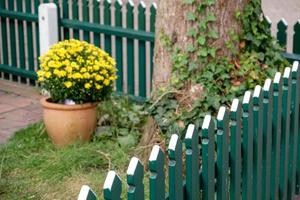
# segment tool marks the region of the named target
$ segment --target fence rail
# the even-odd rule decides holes
[[[216,199],[220,200],[235,199],[285,199],[292,200],[295,194],[300,194],[300,131],[299,127],[300,121],[299,115],[300,93],[300,69],[299,62],[295,61],[292,67],[286,67],[283,74],[277,72],[273,80],[267,79],[263,86],[256,86],[253,92],[247,91],[242,99],[234,99],[229,110],[224,107],[220,108],[216,119],[207,114],[199,131],[194,124],[189,125],[183,142],[177,134],[171,136],[167,152],[169,161],[165,162],[165,153],[158,145],[154,145],[148,161],[149,177],[149,195],[151,200],[191,200],[204,199],[209,200]],[[145,190],[143,181],[144,175],[144,166],[138,158],[132,157],[127,172],[127,198],[131,200],[145,200]],[[121,180],[115,171],[110,171],[107,176],[103,188],[104,200],[121,200],[122,187]],[[91,188],[83,185],[78,200],[97,199]],[[168,181],[166,186],[165,167],[167,162],[168,168]],[[185,144],[185,149],[183,150],[183,143]],[[183,157],[184,150],[185,160]]]
[[[87,41],[100,47],[112,55],[117,60],[118,78],[116,82],[116,90],[123,93],[143,97],[150,97],[153,66],[155,21],[156,17],[156,5],[154,0],[148,0],[147,3],[137,0],[133,1],[129,0],[49,0],[0,0],[0,42],[1,46],[0,53],[0,78],[31,84],[35,84],[36,75],[35,72],[38,68],[39,45],[38,22],[38,6],[42,3],[54,2],[58,7],[59,11],[60,40],[74,38]],[[282,53],[289,61],[300,60],[300,39],[300,20],[294,25],[293,48],[293,53]],[[280,44],[285,48],[287,41],[287,24],[283,18],[277,25],[277,37]]]

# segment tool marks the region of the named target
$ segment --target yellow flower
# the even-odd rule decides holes
[[[83,67],[84,68],[81,68],[80,72],[83,73],[87,71],[87,69]]]
[[[46,78],[50,78],[51,77],[51,73],[50,72],[46,72],[45,75]]]
[[[72,73],[73,69],[71,66],[68,66],[65,68],[68,73]]]
[[[106,78],[103,82],[104,85],[107,86],[109,85],[110,81],[107,79]]]
[[[89,79],[90,78],[90,74],[87,72],[83,74],[83,76],[85,79]]]
[[[87,89],[91,88],[91,84],[89,83],[85,83],[84,87]]]
[[[46,71],[40,70],[36,72],[38,73],[37,74],[40,78],[40,76],[44,76],[45,72]]]
[[[72,86],[72,82],[68,81],[63,83],[65,84],[64,85],[68,88],[70,88]]]
[[[97,75],[96,74],[95,80],[97,81],[105,79],[102,77],[104,76]]]
[[[73,79],[81,79],[82,77],[83,76],[79,73],[75,73],[74,75],[73,73]]]
[[[99,84],[95,84],[97,90],[100,90],[102,88]]]
[[[39,77],[38,80],[40,82],[44,81],[44,77]]]
[[[98,65],[94,65],[93,67],[94,71],[98,71],[99,70],[99,66]]]

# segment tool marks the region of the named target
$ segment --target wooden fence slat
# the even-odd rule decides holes
[[[279,197],[281,199],[286,199],[287,197],[287,187],[288,163],[289,159],[288,154],[289,143],[290,127],[290,103],[291,93],[290,89],[291,83],[291,68],[287,67],[284,71],[283,77],[283,81],[282,102],[282,107],[281,124],[282,122],[281,129],[281,135],[280,156],[280,172]]]
[[[243,182],[242,187],[242,199],[245,200],[252,200],[253,190],[253,181],[252,183],[253,177],[253,111],[253,102],[251,97],[251,93],[252,92],[248,91],[244,94],[242,105],[242,118],[243,134],[242,153],[243,157],[242,162],[243,169],[242,170],[242,178]]]
[[[262,199],[270,199],[270,181],[271,173],[270,175],[271,169],[271,158],[272,132],[272,118],[270,117],[270,113],[272,113],[272,92],[273,90],[272,85],[272,81],[271,79],[267,79],[264,84],[263,89],[263,103],[262,108],[263,118],[262,123],[263,121],[263,129],[262,127],[263,135],[263,157],[262,182],[262,186],[263,184],[262,191]]]
[[[9,61],[8,60],[8,40],[6,38],[8,37],[7,30],[7,22],[6,18],[1,18],[1,32],[2,38],[1,38],[3,59],[2,63],[6,65],[8,65]],[[5,1],[0,1],[0,5],[1,9],[6,9],[6,5]],[[4,73],[4,78],[8,79],[9,78],[9,74],[8,73]]]
[[[277,38],[278,42],[281,46],[286,48],[287,42],[287,35],[286,30],[287,32],[288,25],[285,19],[283,18],[278,22],[277,27]]]
[[[116,56],[117,70],[118,68],[117,74],[118,78],[116,81],[116,90],[122,92],[123,90],[123,51],[122,37],[116,37]],[[122,27],[122,4],[118,1],[116,1],[115,4],[115,26],[117,26]]]
[[[18,42],[19,50],[19,62],[18,64],[21,69],[25,69],[26,68],[25,59],[25,53],[24,36],[24,30],[23,21],[19,20],[18,21]],[[17,11],[19,12],[23,12],[23,2],[22,0],[18,0],[16,1],[17,5]],[[21,82],[26,83],[26,79],[25,78],[21,78]]]
[[[189,200],[198,200],[200,196],[199,189],[199,175],[198,177],[199,171],[199,159],[198,138],[198,132],[196,129],[195,125],[190,124],[187,129],[185,137],[186,155],[186,199]]]
[[[29,69],[30,71],[34,71],[34,57],[33,40],[33,29],[32,22],[27,21],[26,23],[27,27],[27,45],[28,59],[28,63]],[[26,13],[31,13],[31,0],[26,0],[25,5]]]
[[[150,8],[150,32],[156,33],[155,32],[155,28],[156,14],[156,10],[157,10],[155,2],[154,4],[153,2]],[[154,59],[153,61],[154,55],[154,42],[151,42],[150,46],[150,50],[151,66],[150,64],[151,68],[151,74],[150,76],[152,81],[153,75],[153,67]],[[152,83],[151,85],[151,90],[152,88]]]
[[[16,41],[16,37],[15,32],[16,34],[15,24],[15,20],[10,18],[9,17],[8,23],[9,21],[9,27],[10,45],[10,53],[11,67],[17,68],[17,58]],[[8,2],[8,10],[13,11],[14,11],[14,1],[11,0],[6,2]],[[12,78],[15,82],[17,80],[17,76],[13,75],[12,74]]]
[[[72,1],[72,18],[73,20],[77,20],[78,22],[79,18],[79,14],[78,1]],[[80,34],[78,29],[73,29],[73,36],[75,39],[79,39],[80,38]]]
[[[111,4],[109,0],[104,0],[104,5],[103,3],[104,9],[104,24],[107,25],[111,25]],[[112,51],[111,36],[109,35],[105,35],[104,38],[104,48],[107,53],[111,55],[112,55]]]
[[[121,200],[122,186],[121,180],[119,176],[113,171],[109,171],[106,177],[103,187],[103,195],[105,200]]]
[[[154,145],[151,152],[149,159],[149,168],[150,174],[149,179],[150,189],[149,194],[150,192],[150,200],[165,200],[165,174],[164,170],[165,156],[162,150],[158,145]]]
[[[86,185],[83,185],[81,188],[79,195],[77,200],[97,200],[97,196],[96,195],[90,187]]]
[[[231,136],[230,141],[230,199],[240,199],[241,193],[241,106],[238,99],[234,99],[231,106],[230,113],[230,132]]]
[[[273,200],[277,200],[279,196],[279,173],[280,155],[280,151],[281,129],[281,125],[282,95],[282,82],[281,73],[277,72],[275,75],[273,82],[273,102],[272,123],[272,154],[271,175],[272,173],[271,180],[271,199]]]
[[[182,167],[182,157],[181,159],[182,153],[182,145],[179,137],[176,133],[171,136],[170,142],[168,147],[169,163],[169,200],[183,200],[183,186]]]
[[[291,68],[287,67],[284,71],[283,78],[282,99],[282,103],[281,124],[281,134],[280,155],[280,171],[279,192],[279,198],[282,199],[286,199],[287,197],[287,179],[288,159],[289,161],[288,154],[289,143],[290,127],[290,106],[291,92],[289,88],[291,84]]]
[[[1,35],[2,35],[1,42],[2,46],[3,60],[3,64],[8,64],[8,47],[7,42],[9,41],[5,38],[7,38],[7,27],[6,18],[1,18],[1,32],[2,30]],[[6,9],[5,1],[0,1],[0,8],[2,9]]]
[[[62,0],[62,10],[63,8],[62,17],[64,19],[69,19],[69,4],[68,0]],[[68,28],[63,28],[63,34],[64,40],[69,39],[70,37],[70,29]]]
[[[210,115],[206,115],[203,122],[202,127],[202,135],[201,133],[202,138],[201,142],[202,148],[202,171],[203,175],[202,176],[203,188],[202,199],[206,200],[210,200],[215,198],[215,146],[214,136],[215,134],[215,125]]]
[[[262,95],[261,86],[256,86],[254,91],[253,94],[253,132],[253,153],[253,187],[254,185],[253,199],[260,200],[262,195],[262,142],[263,138],[262,131],[262,113],[261,109],[262,105]]]
[[[292,199],[295,194],[296,177],[296,173],[297,161],[296,163],[297,156],[298,138],[299,137],[298,132],[299,126],[298,122],[299,114],[299,88],[299,83],[297,83],[297,77],[298,79],[300,73],[299,66],[299,62],[294,62],[293,65],[292,69],[291,96],[291,111],[290,122],[291,120],[290,127],[290,141],[289,154],[288,185],[288,194],[287,198]],[[299,151],[298,154],[300,153]]]
[[[99,6],[100,4],[98,0],[93,0],[93,5],[92,3],[93,9],[93,23],[98,24],[100,24],[100,10]],[[97,33],[93,33],[94,41],[94,45],[98,47],[100,47],[100,35]]]
[[[134,40],[128,38],[127,41],[127,70],[128,74],[127,81],[127,88],[128,94],[133,95],[134,95],[135,87],[134,78],[135,74],[134,67]],[[134,27],[134,13],[133,15],[134,8],[130,1],[129,1],[126,6],[127,10],[126,19],[126,23],[127,21],[126,27],[129,29],[133,29]]]
[[[300,44],[299,46],[300,42],[300,20],[298,20],[296,24],[294,25],[294,29],[293,44],[293,53],[298,54],[300,54]]]
[[[294,77],[294,80],[296,80],[297,86],[298,96],[296,96],[295,103],[299,108],[295,111],[297,112],[298,110],[298,119],[299,120],[295,119],[295,123],[298,124],[298,127],[296,131],[296,134],[298,134],[298,139],[296,143],[298,144],[297,147],[296,163],[296,183],[295,194],[300,194],[300,113],[300,96],[299,92],[300,84],[300,75],[299,62],[298,64],[298,68],[297,77]],[[297,116],[296,114],[295,117]]]
[[[39,56],[40,56],[40,46],[39,41],[40,43],[39,38],[39,33],[38,29],[39,31],[38,23],[34,23],[35,25],[35,29],[36,29],[35,33],[36,45],[36,55]],[[39,0],[34,0],[34,13],[37,14],[38,14],[38,8],[40,4]],[[39,69],[39,59],[36,59],[37,63],[36,69]]]
[[[229,114],[227,110],[226,111],[226,107],[222,106],[219,110],[217,117],[217,171],[217,176],[216,174],[217,182],[217,200],[227,200],[229,196],[229,173],[228,175],[229,167],[229,148],[228,144],[229,136]]]
[[[139,65],[139,74],[138,78],[139,86],[139,96],[144,97],[146,97],[146,45],[145,41],[139,41],[139,47],[138,51],[139,57],[138,55]],[[144,2],[140,2],[140,3],[138,6],[138,30],[143,31],[147,30],[146,29],[146,23],[145,10],[145,6]]]
[[[131,160],[127,170],[127,178],[128,190],[127,194],[128,196],[128,200],[144,200],[144,187],[143,180],[144,172],[144,168],[142,164],[138,158],[134,157]]]
[[[82,17],[83,15],[82,21],[87,22],[89,22],[89,0],[82,0],[82,8],[81,6],[82,12]],[[90,38],[89,31],[83,31],[83,38],[86,42],[90,42]]]

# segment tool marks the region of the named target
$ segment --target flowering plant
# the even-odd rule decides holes
[[[96,102],[101,100],[111,92],[113,84],[117,77],[116,76],[115,60],[102,50],[86,42],[72,39],[70,40],[66,40],[53,45],[50,50],[39,58],[40,62],[40,70],[37,71],[38,81],[40,82],[42,89],[44,89],[50,93],[51,100],[56,103],[63,103],[67,100],[71,100],[77,103]]]

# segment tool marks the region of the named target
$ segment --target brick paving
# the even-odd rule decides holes
[[[7,142],[9,138],[13,136],[15,132],[29,125],[29,124],[41,121],[42,117],[42,110],[39,102],[40,96],[37,88],[19,84],[3,80],[0,79],[0,144]]]

